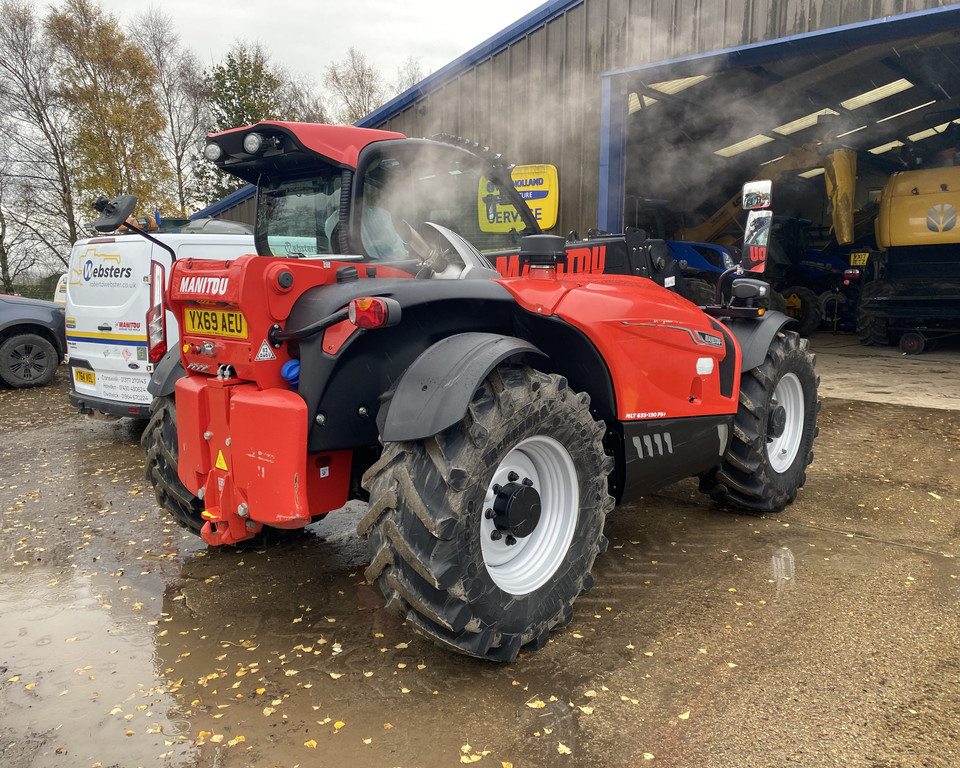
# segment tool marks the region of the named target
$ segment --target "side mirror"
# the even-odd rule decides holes
[[[743,256],[741,263],[746,272],[762,273],[765,267],[768,239],[772,224],[773,212],[769,210],[772,203],[772,180],[760,180],[746,183],[743,188],[742,197],[742,207],[749,212],[744,234]]]
[[[764,272],[769,233],[772,226],[773,212],[769,210],[752,210],[748,217],[744,237],[744,243],[742,265],[745,271],[760,273]]]
[[[129,218],[136,206],[137,200],[136,195],[120,195],[108,201],[106,197],[101,195],[91,205],[101,214],[93,224],[94,228],[99,232],[111,232],[116,230]]]
[[[742,196],[742,208],[749,211],[770,208],[772,203],[772,181],[768,180],[760,180],[745,183],[743,187]]]

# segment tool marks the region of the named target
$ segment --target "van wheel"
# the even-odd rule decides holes
[[[173,396],[154,398],[150,408],[150,419],[141,439],[141,444],[146,451],[146,478],[153,485],[159,505],[166,509],[178,524],[195,534],[199,535],[205,521],[202,517],[204,506],[201,500],[191,493],[181,482],[177,473],[178,449],[175,400]]]
[[[9,387],[20,388],[42,386],[49,384],[54,376],[59,362],[56,350],[51,343],[39,335],[30,333],[20,333],[5,340],[0,347],[0,377]]]

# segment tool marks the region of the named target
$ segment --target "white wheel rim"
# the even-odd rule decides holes
[[[563,445],[548,436],[535,436],[522,441],[509,451],[496,469],[485,494],[483,510],[492,508],[495,497],[493,485],[506,486],[512,473],[532,481],[533,487],[540,495],[541,511],[539,522],[531,534],[509,545],[506,535],[497,540],[493,538],[496,525],[482,513],[480,519],[481,550],[487,571],[494,583],[505,592],[518,596],[531,593],[546,583],[565,560],[576,529],[579,512],[579,485],[573,460]]]
[[[770,464],[775,472],[782,473],[788,470],[796,458],[802,441],[805,411],[802,385],[797,375],[793,373],[787,373],[779,381],[774,391],[771,403],[771,409],[779,405],[785,409],[786,416],[784,430],[780,436],[772,439],[767,443],[767,453]]]

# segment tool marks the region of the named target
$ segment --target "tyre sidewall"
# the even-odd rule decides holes
[[[744,385],[761,394],[762,409],[758,415],[760,431],[760,449],[762,456],[762,470],[775,498],[789,497],[791,501],[797,488],[805,483],[805,470],[809,462],[816,430],[816,422],[818,409],[816,373],[808,360],[805,341],[801,346],[786,346],[781,344],[769,352],[765,363],[768,382],[763,384],[755,377],[744,381]],[[803,423],[799,445],[791,464],[782,472],[776,471],[771,463],[766,443],[766,429],[774,405],[773,396],[777,386],[783,378],[790,374],[795,375],[799,381],[803,395]],[[793,417],[788,413],[788,421]]]
[[[0,378],[9,386],[16,388],[22,388],[44,386],[52,381],[56,372],[58,363],[56,350],[51,343],[41,336],[32,333],[26,334],[21,333],[10,337],[0,344]],[[24,345],[31,345],[42,351],[44,368],[40,375],[34,378],[26,379],[16,373],[13,369],[11,357],[15,349]]]
[[[503,633],[519,633],[532,626],[559,623],[564,609],[580,594],[598,551],[605,511],[600,508],[607,492],[603,456],[598,456],[577,422],[569,419],[566,408],[545,409],[541,403],[526,404],[502,423],[502,432],[490,441],[485,449],[464,451],[465,464],[485,467],[477,482],[462,492],[460,516],[453,542],[461,560],[463,597],[470,604],[476,618],[483,623],[497,623]],[[543,585],[527,595],[513,595],[504,591],[494,582],[485,565],[480,536],[484,497],[496,469],[512,449],[524,439],[541,435],[550,437],[559,442],[570,455],[578,474],[579,510],[574,532],[565,558],[551,578]],[[576,396],[566,389],[561,395],[571,398]]]

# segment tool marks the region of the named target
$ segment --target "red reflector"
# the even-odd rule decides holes
[[[372,329],[384,327],[390,324],[390,308],[388,302],[381,298],[363,297],[351,301],[348,306],[348,318],[351,323],[362,329]]]

